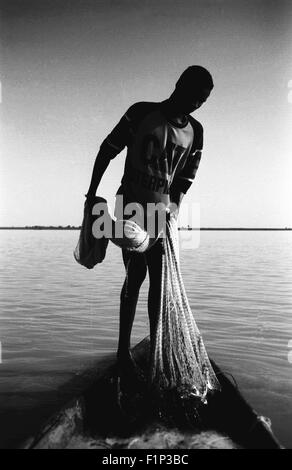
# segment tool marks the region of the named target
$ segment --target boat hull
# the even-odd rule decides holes
[[[98,374],[87,388],[77,397],[73,399],[47,421],[35,435],[28,438],[21,447],[28,448],[56,449],[65,448],[97,448],[101,449],[116,448],[244,448],[278,449],[282,447],[273,434],[269,421],[258,415],[245,400],[235,385],[228,379],[215,362],[211,361],[213,367],[222,387],[222,391],[210,397],[200,419],[200,424],[197,420],[178,423],[177,420],[170,423],[160,422],[151,415],[147,394],[134,392],[125,403],[125,407],[119,396],[119,388],[115,376],[115,364],[113,359],[100,365]],[[146,338],[133,349],[134,359],[142,369],[147,369],[149,354],[149,338]],[[181,413],[177,410],[177,418],[183,417]]]

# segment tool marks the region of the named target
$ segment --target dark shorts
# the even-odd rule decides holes
[[[122,254],[125,267],[128,263],[130,259],[132,262],[143,263],[149,266],[149,263],[153,264],[153,263],[158,265],[156,266],[160,266],[161,264],[162,257],[165,253],[164,248],[164,242],[163,238],[158,238],[157,240],[151,248],[143,253],[139,253],[132,251],[127,250],[122,248]]]
[[[127,263],[130,258],[139,259],[144,257],[146,262],[151,259],[151,260],[156,256],[161,258],[164,253],[164,241],[162,237],[159,237],[151,248],[144,253],[138,253],[124,249],[122,249],[123,255],[124,263]],[[123,211],[126,204],[134,201],[127,198],[124,191],[122,185],[117,191],[116,195],[123,195]],[[145,210],[145,217],[139,225],[143,227],[147,227],[147,214]],[[132,215],[125,215],[124,213],[123,220],[130,219],[134,216]],[[117,217],[119,215],[117,211],[115,205],[114,216]],[[158,234],[154,235],[158,237]]]

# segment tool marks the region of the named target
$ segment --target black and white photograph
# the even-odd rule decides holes
[[[194,464],[194,450],[292,449],[292,15],[292,2],[283,0],[0,0],[0,175],[0,450],[77,450],[99,465]]]

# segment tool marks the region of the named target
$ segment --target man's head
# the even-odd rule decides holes
[[[175,89],[171,97],[171,100],[176,109],[182,113],[189,114],[193,112],[201,106],[206,100],[210,94],[214,86],[211,74],[204,68],[200,66],[194,65],[187,68],[178,79]]]

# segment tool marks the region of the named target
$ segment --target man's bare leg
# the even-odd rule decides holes
[[[117,357],[119,369],[122,371],[137,373],[137,368],[133,360],[130,350],[130,338],[139,295],[140,288],[147,274],[147,267],[145,258],[143,254],[131,253],[123,249],[123,258],[125,266],[127,270],[127,275],[121,292],[120,303],[120,320],[119,339]]]
[[[158,239],[154,246],[146,253],[146,260],[149,272],[149,277],[150,281],[148,297],[148,311],[150,327],[151,353],[152,353],[154,347],[154,343],[158,318],[160,309],[161,297],[162,264],[163,256],[164,255],[163,240],[162,239]]]

